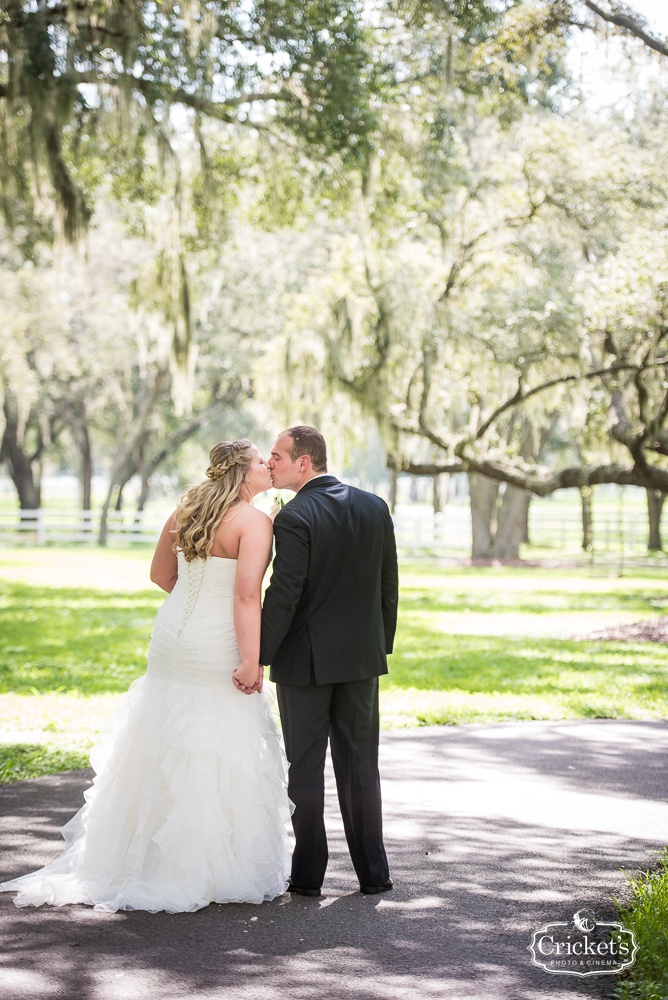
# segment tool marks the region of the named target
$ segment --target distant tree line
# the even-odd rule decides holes
[[[155,473],[213,426],[264,427],[269,418],[310,420],[341,429],[341,440],[353,446],[362,421],[373,419],[384,441],[389,469],[423,476],[462,471],[469,475],[475,554],[515,557],[525,536],[529,497],[575,487],[582,497],[584,546],[591,544],[591,489],[601,483],[633,484],[647,489],[651,547],[660,548],[660,517],[668,485],[668,309],[666,212],[667,94],[658,81],[642,91],[631,85],[627,105],[602,115],[588,109],[565,63],[569,43],[581,31],[595,41],[610,33],[626,44],[619,72],[666,58],[667,44],[629,6],[605,0],[514,2],[388,0],[371,15],[362,3],[230,2],[25,4],[3,0],[0,24],[0,178],[3,350],[0,366],[3,416],[1,454],[24,510],[39,507],[42,463],[54,455],[81,468],[83,508],[90,507],[92,466],[102,460],[111,473],[100,541],[106,538],[106,513],[121,506],[127,481],[139,476],[141,509]]]

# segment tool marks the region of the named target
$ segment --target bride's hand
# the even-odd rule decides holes
[[[259,678],[259,664],[255,663],[246,663],[242,662],[233,672],[232,678],[235,685],[239,690],[246,694],[251,694],[255,691]]]

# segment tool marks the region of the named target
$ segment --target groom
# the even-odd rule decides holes
[[[276,552],[271,580],[263,605],[260,662],[271,665],[271,680],[276,682],[289,768],[288,794],[294,803],[293,825],[296,839],[289,890],[305,896],[320,896],[328,858],[324,819],[324,763],[329,738],[345,835],[362,894],[375,894],[392,888],[383,841],[378,755],[378,676],[387,673],[386,654],[392,652],[398,601],[397,559],[392,521],[386,503],[377,496],[346,485],[327,473],[326,443],[314,427],[295,426],[277,436],[268,464],[275,488],[294,490],[296,495],[275,518]]]

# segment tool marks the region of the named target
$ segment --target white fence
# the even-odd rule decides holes
[[[100,531],[101,511],[60,510],[41,509],[0,512],[0,538],[7,543],[13,535],[17,539],[42,545],[48,542],[96,542]],[[169,512],[124,512],[110,511],[107,516],[108,534],[111,541],[121,540],[125,542],[156,542]]]
[[[469,506],[448,506],[444,511],[437,513],[427,507],[403,505],[393,514],[398,550],[419,552],[426,550],[440,551],[455,550],[471,551],[471,521]]]
[[[405,505],[398,509],[393,516],[399,549],[417,552],[424,551],[471,551],[471,519],[469,506],[449,506],[442,512],[436,514],[427,507]],[[552,511],[544,506],[532,505],[529,510],[529,541],[532,546],[558,550],[582,551],[582,524],[580,511],[564,509]],[[594,546],[597,551],[646,550],[648,539],[647,517],[634,510],[625,511],[621,520],[617,511],[608,508],[595,514],[593,526]]]
[[[649,531],[647,515],[636,510],[625,511],[621,517],[618,512],[609,509],[595,514],[593,521],[593,533],[594,547],[600,551],[618,550],[624,548],[630,551],[647,548]],[[535,546],[562,549],[581,547],[582,539],[582,521],[579,511],[562,511],[552,512],[544,507],[535,506],[529,509],[529,535],[530,543]]]
[[[418,554],[422,552],[451,552],[471,553],[471,525],[470,510],[467,505],[449,505],[443,512],[435,514],[430,508],[420,505],[402,505],[395,510],[394,519],[398,546],[401,551]],[[22,541],[27,544],[44,545],[48,543],[97,542],[100,528],[101,512],[43,508],[36,510],[10,511],[0,512],[0,540],[5,544]],[[579,512],[567,509],[552,511],[543,506],[531,506],[529,520],[529,535],[531,545],[562,550],[578,550],[581,544],[582,530]],[[647,519],[636,511],[627,511],[621,525],[615,511],[609,510],[596,514],[594,522],[594,540],[597,551],[645,549],[647,543]],[[169,511],[108,512],[108,535],[110,545],[138,542],[156,542]]]

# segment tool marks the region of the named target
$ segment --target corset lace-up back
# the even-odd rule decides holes
[[[180,636],[194,609],[200,592],[204,576],[205,562],[201,559],[195,559],[188,563],[184,558],[182,562],[187,567],[188,595],[179,626],[177,630],[177,636]]]
[[[233,621],[233,605],[237,560],[223,558],[195,559],[188,563],[180,552],[178,558],[178,578],[174,588],[157,615],[148,655],[148,673],[177,683],[226,689],[232,685],[231,674],[241,661]]]

